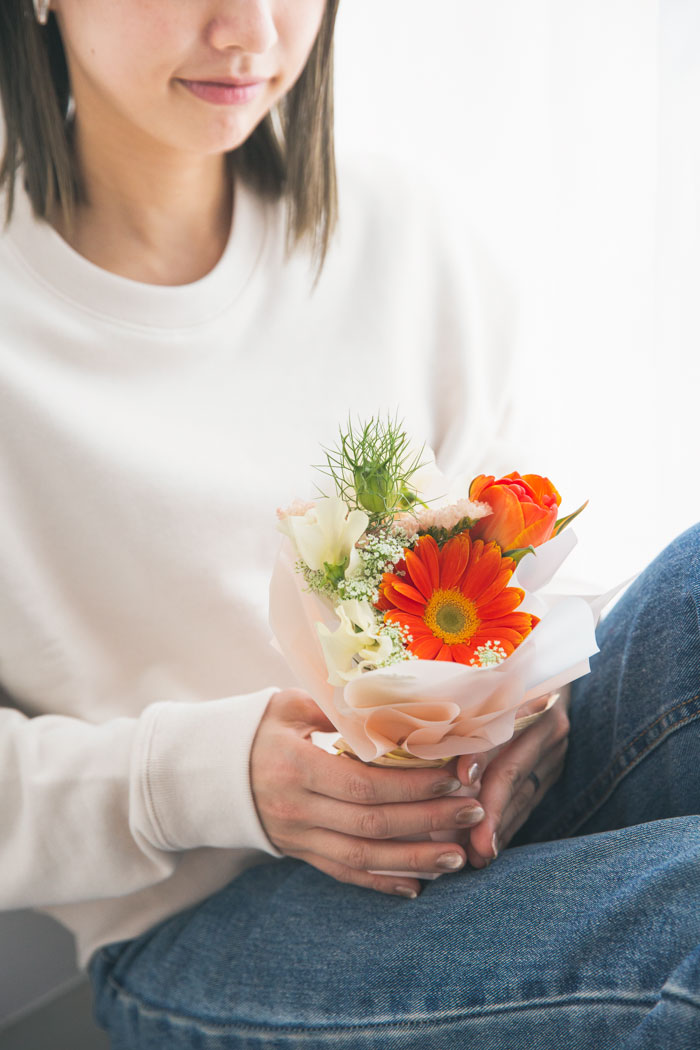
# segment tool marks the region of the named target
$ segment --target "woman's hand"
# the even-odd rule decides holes
[[[330,755],[312,743],[311,732],[335,729],[308,694],[295,689],[274,694],[258,728],[251,754],[251,783],[258,812],[268,837],[281,853],[303,860],[339,880],[402,896],[416,896],[422,888],[417,878],[371,874],[371,869],[404,871],[445,872],[459,870],[466,861],[465,849],[459,844],[459,830],[474,826],[484,815],[475,798],[443,797],[460,786],[454,775],[455,763],[441,769],[399,769],[372,767],[354,759]],[[454,830],[454,839],[447,842],[414,842],[388,841],[394,836],[406,836],[438,830]]]
[[[485,819],[469,834],[466,850],[468,861],[473,868],[486,867],[509,842],[562,773],[568,744],[569,724],[569,690],[567,686],[552,707],[535,722],[502,746],[481,754],[460,757],[457,764],[457,774],[463,784],[481,784],[478,799],[485,812]],[[532,701],[518,711],[518,716],[535,713],[549,700],[548,696]]]

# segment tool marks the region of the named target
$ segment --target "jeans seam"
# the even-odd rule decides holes
[[[540,831],[537,837],[540,841],[570,837],[605,803],[628,774],[649,754],[679,729],[700,717],[700,710],[692,711],[687,717],[673,722],[657,737],[649,741],[643,749],[626,758],[634,750],[636,745],[662,722],[700,699],[700,692],[680,702],[665,711],[624,745],[617,753],[607,767],[585,791],[571,805],[568,817],[562,817]]]
[[[662,999],[669,999],[680,1002],[696,1009],[700,1010],[700,1000],[686,990],[666,983],[661,990]]]
[[[191,1014],[183,1014],[149,1002],[127,990],[110,975],[105,979],[119,997],[134,1004],[141,1014],[165,1017],[173,1023],[197,1026],[200,1030],[215,1033],[234,1030],[242,1032],[280,1035],[313,1034],[318,1035],[392,1028],[407,1030],[511,1013],[523,1013],[529,1010],[558,1009],[567,1007],[605,1004],[611,1006],[652,1008],[659,1003],[659,995],[657,991],[640,992],[624,996],[617,993],[572,993],[551,998],[534,999],[516,1003],[502,1003],[482,1006],[424,1018],[380,1020],[336,1025],[271,1025],[244,1021],[218,1022],[201,1018]]]

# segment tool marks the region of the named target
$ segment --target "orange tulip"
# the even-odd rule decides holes
[[[470,485],[469,499],[487,502],[492,507],[492,514],[479,520],[470,531],[472,538],[496,542],[503,551],[539,546],[552,537],[556,522],[561,498],[557,490],[547,478],[531,474],[523,476],[515,472],[496,480],[494,476],[479,475]]]

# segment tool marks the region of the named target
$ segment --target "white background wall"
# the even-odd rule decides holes
[[[488,242],[521,295],[523,309],[517,426],[529,456],[513,468],[548,474],[558,485],[570,510],[589,496],[592,503],[577,528],[580,538],[572,569],[605,584],[634,573],[681,530],[700,518],[698,403],[700,396],[700,4],[695,0],[438,0],[342,0],[337,33],[337,129],[339,154],[368,150],[385,152],[426,173],[455,201],[455,236],[464,229],[459,216],[468,216]]]

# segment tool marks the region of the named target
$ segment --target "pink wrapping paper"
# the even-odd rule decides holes
[[[331,686],[316,627],[319,622],[335,627],[335,615],[322,599],[306,590],[302,577],[294,570],[295,560],[289,540],[284,542],[273,572],[270,591],[270,622],[277,645],[301,685],[313,697],[360,759],[369,762],[400,746],[418,758],[432,759],[489,750],[511,738],[517,709],[528,700],[554,690],[589,671],[589,657],[598,651],[594,634],[600,599],[570,596],[559,598],[540,594],[539,588],[547,583],[576,540],[570,530],[538,549],[537,566],[522,563],[517,584],[528,587],[521,608],[539,614],[541,621],[510,658],[495,667],[479,668],[438,661],[411,660],[365,673],[341,688]]]

